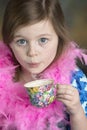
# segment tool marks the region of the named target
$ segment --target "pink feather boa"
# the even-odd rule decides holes
[[[57,127],[58,123],[59,122],[64,119],[63,108],[63,107],[62,103],[55,100],[54,102],[47,107],[42,108],[38,108],[34,106],[31,105],[28,95],[25,89],[22,84],[18,83],[14,83],[12,80],[12,76],[13,78],[15,68],[11,59],[11,53],[7,47],[1,42],[0,43],[0,126],[1,130],[47,130],[62,130],[62,129]],[[50,78],[54,79],[55,83],[70,84],[71,72],[71,71],[75,70],[76,66],[75,65],[75,60],[76,56],[80,56],[81,54],[81,50],[78,48],[76,48],[74,43],[73,42],[69,45],[71,46],[66,50],[65,54],[62,55],[60,59],[45,71],[42,76],[46,78]]]

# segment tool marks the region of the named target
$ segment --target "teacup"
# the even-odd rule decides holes
[[[41,80],[37,80],[29,82],[23,85],[25,86],[28,91],[29,97],[30,95],[30,100],[32,104],[38,107],[43,107],[47,106],[54,101],[56,93],[55,85],[54,84],[53,80],[47,79],[39,79]]]

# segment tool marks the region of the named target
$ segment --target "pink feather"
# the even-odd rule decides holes
[[[0,45],[0,129],[2,126],[2,130],[45,130],[47,125],[49,130],[59,130],[61,129],[57,127],[58,122],[59,122],[64,119],[63,109],[63,104],[60,102],[59,102],[56,100],[47,107],[42,108],[38,108],[34,106],[32,106],[30,102],[29,97],[26,90],[21,83],[14,83],[12,80],[13,74],[14,76],[15,66],[14,67],[13,64],[11,57],[11,53],[9,49],[1,42]],[[55,82],[55,83],[70,84],[71,72],[72,71],[76,68],[75,64],[75,60],[74,60],[76,56],[80,56],[81,55],[81,51],[77,48],[76,48],[74,43],[71,43],[70,46],[57,62],[55,63],[41,74],[42,77],[48,78],[52,78]]]

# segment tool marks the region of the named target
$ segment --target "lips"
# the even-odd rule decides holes
[[[34,68],[38,67],[40,63],[30,63],[28,64],[30,68]]]

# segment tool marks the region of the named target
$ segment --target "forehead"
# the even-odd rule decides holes
[[[20,33],[24,34],[28,33],[28,35],[33,34],[35,34],[38,33],[36,34],[43,33],[45,34],[46,33],[51,33],[51,34],[55,33],[55,31],[50,21],[48,20],[45,20],[41,21],[32,25],[28,25],[20,28],[17,30],[15,34],[17,35],[18,34],[22,34]]]

